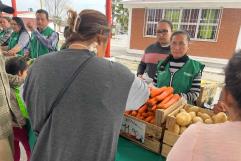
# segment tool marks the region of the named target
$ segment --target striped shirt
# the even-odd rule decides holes
[[[147,73],[149,77],[153,79],[155,75],[157,67],[157,65],[160,60],[164,60],[170,53],[170,46],[165,47],[161,46],[159,42],[155,42],[157,43],[152,44],[146,48],[145,52],[140,63],[138,67],[137,73],[137,77],[139,75],[144,75],[142,74]]]
[[[190,90],[186,93],[179,93],[180,95],[188,101],[193,102],[195,102],[199,96],[200,92],[201,84],[201,78],[202,74],[201,72],[195,77],[194,78],[192,82],[192,86]],[[170,63],[169,61],[170,66],[169,70],[171,74],[175,74],[175,72],[176,72],[183,67],[183,66],[189,59],[190,58],[186,55],[181,58],[177,59],[170,58]],[[154,85],[156,86],[157,84],[157,72],[154,78]]]

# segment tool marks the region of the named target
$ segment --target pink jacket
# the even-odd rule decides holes
[[[199,123],[191,126],[184,132],[175,144],[168,156],[166,161],[241,161],[241,121],[237,121],[235,122],[228,122],[220,124],[212,124],[208,125]]]

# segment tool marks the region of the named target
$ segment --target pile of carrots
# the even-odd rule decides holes
[[[125,112],[125,114],[133,116],[150,123],[154,124],[155,122],[155,113],[156,109],[166,109],[175,103],[180,99],[180,96],[177,94],[173,94],[174,90],[172,87],[163,87],[159,88],[151,88],[151,92],[150,97],[144,105],[142,106],[137,110],[129,111]]]
[[[125,112],[125,114],[133,116],[138,118],[139,119],[140,119],[153,124],[155,123],[155,115],[154,111],[149,110],[147,104],[145,104],[142,106],[137,110],[129,111]]]

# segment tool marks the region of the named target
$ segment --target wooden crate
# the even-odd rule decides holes
[[[163,139],[163,143],[167,144],[168,145],[173,146],[180,136],[181,135],[178,135],[168,130],[165,130]]]
[[[161,155],[165,157],[167,157],[169,153],[171,150],[172,146],[170,146],[166,144],[163,143],[162,146]]]
[[[157,126],[159,126],[163,127],[163,125],[165,122],[168,115],[175,110],[181,108],[186,104],[186,100],[183,98],[180,99],[180,100],[168,108],[166,109],[157,109],[155,115],[155,122]]]
[[[122,127],[121,130],[120,135],[145,148],[153,152],[160,154],[161,152],[161,140],[163,136],[163,131],[161,127],[149,123],[132,116],[126,115],[124,115],[124,119],[122,123]],[[137,131],[140,131],[141,135],[142,136],[144,132],[144,139],[143,137],[139,137],[138,136]],[[129,126],[128,129],[129,130],[123,129],[127,127],[126,126]],[[133,135],[133,131],[137,132],[136,133],[136,135]],[[130,124],[126,123],[127,119],[130,123]]]
[[[171,113],[167,116],[166,123],[166,129],[164,133],[162,148],[162,152],[160,153],[164,156],[167,156],[169,152],[178,139],[179,139],[180,135],[177,134],[171,131],[176,123],[176,119],[175,115],[183,108],[187,110],[189,108],[193,106],[193,105],[186,104],[186,105],[180,107],[176,109]],[[204,109],[199,107],[199,112],[206,113],[212,116],[213,115],[213,111],[206,109]]]
[[[219,83],[213,82],[208,82],[204,81],[206,82],[201,84],[200,94],[198,98],[196,104],[197,102],[197,106],[202,107],[204,107],[204,103],[205,104],[211,105],[215,96],[216,92],[217,92],[218,84]]]
[[[194,105],[192,105],[187,104],[183,106],[179,108],[178,108],[168,115],[166,121],[166,128],[169,130],[173,129],[173,128],[176,123],[176,118],[175,116],[178,112],[179,114],[180,109],[185,108],[183,109],[187,109],[191,107],[192,106]],[[212,116],[214,114],[213,111],[207,109],[201,108],[199,106],[199,112],[206,113]]]
[[[165,130],[163,140],[161,155],[165,157],[167,157],[168,154],[173,146],[176,142],[180,136],[181,135],[178,135],[168,130]]]

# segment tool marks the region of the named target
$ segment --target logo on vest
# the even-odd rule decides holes
[[[184,75],[189,76],[187,77],[192,77],[193,75],[189,73],[185,72],[184,71]]]

